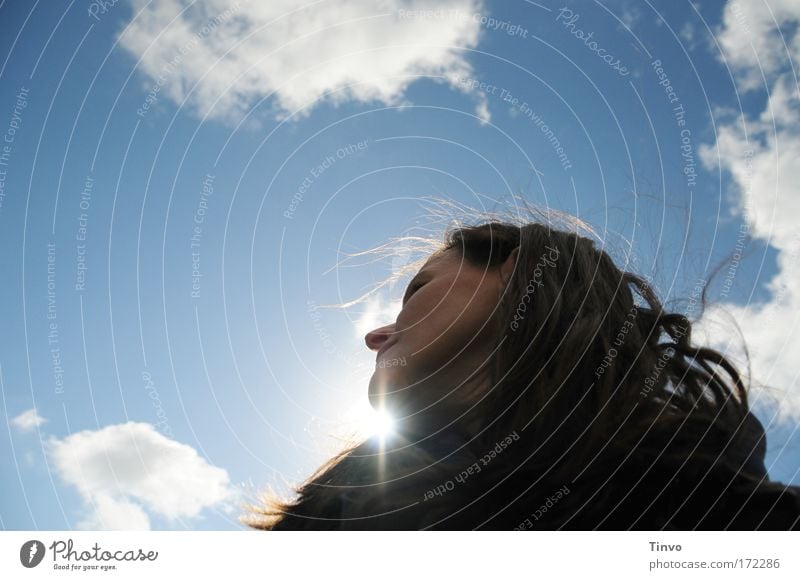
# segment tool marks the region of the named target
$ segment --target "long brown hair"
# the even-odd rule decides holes
[[[642,277],[621,269],[590,237],[534,219],[508,219],[448,227],[439,251],[455,251],[475,266],[494,271],[519,247],[516,265],[498,305],[496,323],[497,347],[491,363],[490,388],[480,401],[460,411],[462,417],[430,438],[402,433],[384,448],[373,437],[347,448],[320,467],[297,491],[296,499],[284,502],[268,494],[242,521],[255,529],[713,529],[753,527],[744,505],[760,491],[784,487],[769,480],[763,462],[766,445],[764,429],[748,409],[747,388],[735,366],[718,351],[692,344],[692,324],[687,313],[666,312],[651,285]],[[460,426],[478,424],[477,436],[465,438]]]

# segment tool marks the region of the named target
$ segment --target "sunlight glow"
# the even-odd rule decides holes
[[[375,411],[373,410],[368,420],[367,430],[370,436],[378,436],[382,441],[394,434],[394,421],[390,414],[383,410]]]
[[[357,439],[364,439],[377,437],[382,443],[397,434],[395,419],[387,411],[376,411],[368,401],[366,397],[359,397],[344,415],[338,419],[337,425],[347,426],[343,434],[351,436]]]

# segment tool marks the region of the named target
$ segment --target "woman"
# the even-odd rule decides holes
[[[299,490],[297,500],[250,507],[260,518],[247,524],[256,529],[508,529],[676,529],[797,529],[800,525],[800,489],[769,481],[764,464],[765,431],[748,409],[747,392],[735,367],[718,351],[691,345],[691,323],[685,315],[666,312],[644,279],[619,269],[589,238],[536,223],[491,222],[451,229],[408,287],[402,309],[395,322],[366,334],[366,345],[378,354],[368,393],[373,407],[388,410],[396,420],[397,436],[385,443],[374,437],[343,452],[320,468]]]

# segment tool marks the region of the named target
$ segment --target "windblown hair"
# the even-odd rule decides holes
[[[249,508],[253,515],[246,525],[258,529],[756,529],[787,529],[797,524],[797,497],[782,493],[786,486],[769,480],[763,462],[766,446],[764,428],[748,409],[747,387],[733,363],[717,350],[692,345],[692,324],[687,314],[666,311],[645,278],[622,270],[588,237],[535,222],[492,221],[447,229],[441,251],[456,251],[471,264],[494,272],[517,246],[519,257],[493,317],[498,344],[491,362],[490,390],[463,413],[462,421],[477,421],[479,434],[471,439],[459,437],[458,424],[417,442],[400,436],[384,449],[372,438],[342,451],[318,469],[289,502],[268,498]]]

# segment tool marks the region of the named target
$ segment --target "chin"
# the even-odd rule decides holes
[[[391,375],[393,374],[390,369],[386,369],[376,368],[369,382],[368,395],[370,403],[375,409],[377,409],[396,396],[391,393],[390,381],[393,382]]]
[[[406,401],[408,390],[395,386],[405,384],[400,378],[400,373],[395,368],[376,368],[370,380],[368,391],[368,396],[371,406],[376,410],[385,410],[389,412],[402,412],[406,406]]]

